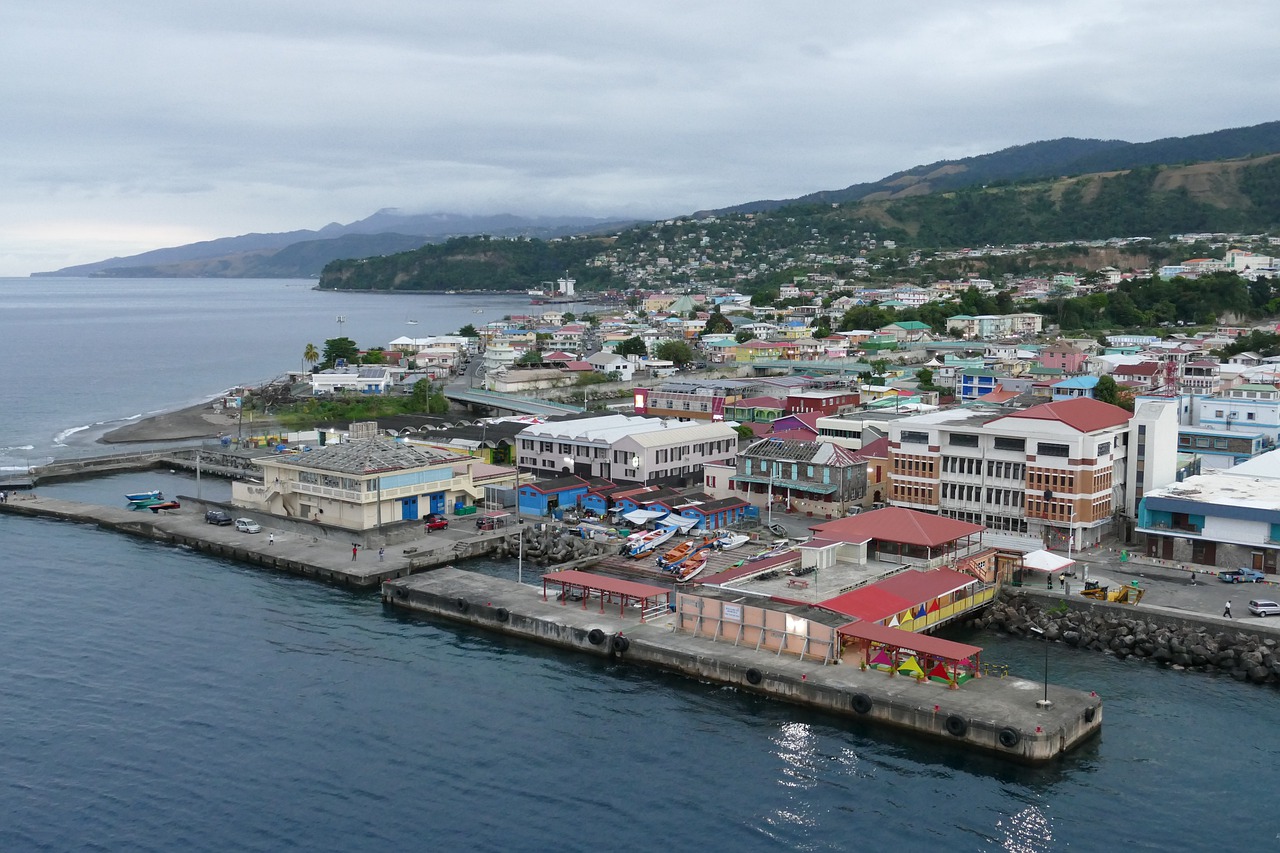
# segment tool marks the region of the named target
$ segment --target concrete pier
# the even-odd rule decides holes
[[[638,609],[620,617],[615,605],[601,613],[596,603],[551,600],[543,601],[542,589],[450,568],[390,581],[382,584],[383,599],[387,604],[584,653],[649,665],[829,712],[958,743],[1022,763],[1042,763],[1068,752],[1101,730],[1102,702],[1098,696],[1049,684],[1050,707],[1043,707],[1044,683],[1016,678],[983,677],[969,681],[956,691],[936,684],[845,665],[825,665],[674,632],[670,615],[641,622]]]
[[[299,528],[271,531],[268,520],[258,518],[265,526],[260,534],[241,533],[232,526],[218,526],[204,523],[204,503],[179,495],[182,509],[171,511],[132,510],[15,493],[7,503],[0,504],[0,513],[87,524],[275,570],[355,588],[374,588],[382,582],[492,551],[504,534],[463,536],[437,533],[407,546],[387,547],[384,559],[379,562],[376,543],[363,548],[363,534],[329,528],[310,530]],[[351,559],[353,541],[361,543],[356,561]]]

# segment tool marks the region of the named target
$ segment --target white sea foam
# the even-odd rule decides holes
[[[12,451],[29,451],[34,449],[34,445],[21,445],[17,446],[10,446],[0,447],[0,453]]]
[[[93,424],[79,426],[64,430],[55,435],[52,442],[56,446],[65,446],[66,439],[77,433],[90,429]]]

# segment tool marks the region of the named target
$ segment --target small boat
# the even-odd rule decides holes
[[[163,498],[161,490],[151,490],[153,491],[129,494],[124,495],[129,502],[138,502]]]
[[[659,567],[665,570],[669,570],[678,565],[693,553],[695,546],[695,541],[690,539],[674,547],[658,558],[657,561]]]
[[[410,319],[406,321],[407,326],[408,325],[417,325],[419,321],[412,319]]]
[[[687,583],[703,571],[707,563],[708,555],[707,550],[698,550],[687,558],[674,571],[676,583]]]
[[[791,550],[791,546],[788,540],[781,540],[772,544],[769,548],[759,552],[747,558],[745,562],[754,562],[778,556]]]
[[[168,510],[177,509],[181,506],[179,502],[175,500],[170,500],[149,504],[146,508],[151,510],[154,513],[159,513],[160,510]]]
[[[721,531],[720,535],[714,540],[714,547],[722,551],[729,551],[740,547],[750,541],[750,537],[744,534],[727,531]]]
[[[128,509],[135,510],[147,509],[157,504],[165,503],[166,501],[162,498],[149,498],[145,499],[131,501]]]
[[[625,554],[632,558],[640,558],[650,553],[673,536],[676,528],[670,527],[661,527],[650,531],[627,543]]]

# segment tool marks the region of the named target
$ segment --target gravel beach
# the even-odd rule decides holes
[[[238,412],[234,410],[227,412],[216,412],[211,402],[205,403],[147,417],[107,432],[98,440],[111,444],[193,439],[200,438],[215,438],[225,435],[237,435]],[[251,425],[247,419],[244,425],[247,436],[250,425],[254,434],[273,431],[279,427],[275,421],[259,416],[255,417]]]

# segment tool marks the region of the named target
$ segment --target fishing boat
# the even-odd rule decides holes
[[[684,560],[674,571],[676,583],[687,583],[703,571],[706,566],[708,558],[708,553],[705,549],[696,551]]]
[[[640,558],[652,552],[659,546],[669,540],[675,534],[675,527],[661,527],[644,534],[627,543],[625,554],[632,558]]]
[[[722,551],[729,551],[740,547],[750,541],[750,537],[744,534],[727,531],[721,531],[719,536],[714,541],[714,547]]]
[[[130,501],[128,509],[135,510],[147,509],[157,504],[165,503],[166,502],[163,498],[157,497]]]
[[[158,514],[160,510],[171,510],[180,508],[180,503],[175,500],[169,500],[167,501],[161,501],[156,503],[148,504],[146,508]]]
[[[707,540],[698,541],[690,539],[671,549],[657,559],[659,567],[665,570],[670,570],[685,560],[698,548],[707,544]]]
[[[791,550],[791,546],[788,540],[780,540],[773,543],[769,548],[759,552],[747,558],[745,562],[754,562],[781,555]]]
[[[126,500],[130,502],[138,502],[163,498],[162,492],[159,489],[146,492],[127,494],[125,496]]]

